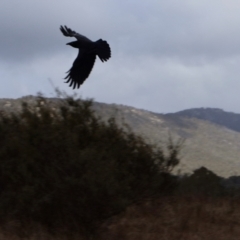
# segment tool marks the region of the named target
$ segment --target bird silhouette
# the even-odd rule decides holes
[[[102,62],[103,62],[108,60],[111,56],[111,50],[109,45],[105,40],[100,39],[96,41],[92,41],[86,37],[72,30],[66,26],[60,26],[60,29],[64,36],[69,37],[76,37],[77,41],[70,42],[66,44],[79,49],[78,55],[69,71],[67,72],[67,76],[64,78],[67,80],[66,83],[69,83],[69,86],[75,88],[79,88],[83,83],[89,76],[91,72],[95,62],[97,55]]]

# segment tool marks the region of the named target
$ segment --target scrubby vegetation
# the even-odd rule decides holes
[[[146,240],[144,239],[157,240],[163,239],[170,240],[210,240],[214,239],[221,240],[235,240],[239,239],[240,231],[239,225],[240,223],[240,204],[239,199],[236,199],[227,197],[215,198],[200,196],[193,196],[169,196],[146,201],[139,205],[130,206],[125,212],[108,222],[103,227],[103,231],[98,239],[101,240],[109,239],[118,240]]]
[[[225,180],[204,167],[196,170],[190,175],[174,176],[170,173],[179,162],[180,145],[169,142],[167,153],[161,149],[145,142],[143,138],[135,134],[128,128],[119,127],[113,117],[105,121],[95,115],[91,107],[93,101],[77,99],[70,97],[63,98],[57,106],[50,104],[49,100],[39,96],[34,104],[22,103],[22,110],[14,113],[6,112],[0,113],[0,238],[12,237],[28,238],[36,240],[41,239],[148,239],[237,239],[239,232],[235,227],[240,223],[239,190],[239,186],[234,185],[235,178],[230,181]],[[222,232],[216,230],[223,223]],[[221,237],[223,233],[227,238]]]
[[[113,118],[109,119],[107,123],[95,116],[91,109],[91,101],[76,99],[69,97],[62,101],[58,108],[51,109],[43,97],[39,97],[35,106],[24,103],[21,113],[2,114],[0,120],[0,220],[2,224],[8,221],[16,221],[20,223],[21,229],[27,227],[31,221],[43,226],[52,231],[64,228],[67,232],[78,231],[92,233],[102,221],[122,211],[131,204],[149,196],[164,194],[173,190],[177,182],[170,174],[171,169],[178,163],[177,146],[169,145],[169,155],[165,155],[162,150],[148,144],[140,137],[117,126]]]

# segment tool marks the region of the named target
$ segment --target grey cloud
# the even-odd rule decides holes
[[[54,0],[50,2],[45,0],[41,1],[37,0],[35,1],[23,0],[16,8],[15,1],[11,0],[10,1],[6,1],[0,9],[0,26],[1,32],[0,53],[0,57],[3,61],[16,62],[28,61],[43,56],[48,56],[64,50],[64,45],[67,41],[71,41],[70,38],[64,38],[59,29],[60,25],[68,25],[85,35],[89,35],[89,38],[98,38],[91,33],[94,32],[94,28],[97,29],[101,24],[98,22],[94,23],[88,15],[94,14],[94,11],[89,11],[92,1],[90,1],[86,4],[82,5],[79,1],[58,1]],[[100,9],[98,13],[102,13]],[[92,27],[93,23],[96,27]]]
[[[52,1],[50,5],[48,1],[37,1],[23,0],[21,5],[15,6],[12,1],[5,2],[2,9],[0,7],[0,26],[1,32],[0,55],[3,60],[8,61],[20,61],[35,58],[42,55],[48,56],[60,51],[64,51],[62,44],[69,40],[60,35],[59,28],[59,24],[66,24],[92,39],[96,40],[101,37],[105,37],[117,47],[119,46],[125,55],[143,55],[154,54],[160,57],[171,57],[186,60],[190,58],[204,60],[208,60],[220,58],[227,56],[240,54],[238,44],[240,40],[239,28],[236,19],[240,20],[236,12],[232,13],[232,8],[225,12],[224,6],[219,5],[216,0],[213,4],[202,3],[204,4],[189,4],[189,1],[157,1],[140,2],[132,1],[128,2],[124,1],[114,4],[109,1],[102,1],[101,4],[95,0],[82,3],[78,1]]]
[[[93,97],[98,101],[111,103],[115,102],[161,112],[175,111],[190,107],[219,107],[228,110],[240,112],[239,102],[240,76],[240,50],[239,46],[240,38],[239,24],[240,20],[240,4],[234,0],[229,0],[225,2],[201,0],[202,1],[154,0],[143,1],[131,0],[116,1],[108,0],[54,0],[50,2],[45,0],[22,0],[20,5],[13,0],[0,2],[0,70],[2,85],[0,89],[0,96],[18,96],[25,94],[33,94],[39,91],[49,94],[52,90],[47,79],[51,78],[55,85],[71,94],[72,92],[64,82],[65,73],[70,67],[77,53],[75,49],[64,45],[72,39],[63,36],[59,30],[59,25],[66,25],[93,40],[102,38],[108,41],[112,50],[112,60],[100,67],[97,62],[90,77],[78,92],[84,97]]]

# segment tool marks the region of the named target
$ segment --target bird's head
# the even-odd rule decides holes
[[[69,45],[75,48],[79,48],[79,42],[77,41],[73,41],[75,42],[70,42],[65,45]]]

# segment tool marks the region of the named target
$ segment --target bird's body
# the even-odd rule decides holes
[[[73,63],[73,65],[67,73],[66,79],[67,79],[66,83],[70,83],[70,87],[72,86],[74,90],[76,86],[78,89],[83,82],[87,79],[90,74],[95,62],[97,55],[102,62],[107,61],[111,56],[111,50],[107,42],[101,39],[95,42],[80,34],[73,31],[69,28],[65,26],[61,26],[60,29],[64,36],[71,37],[75,37],[78,41],[71,42],[66,44],[75,48],[79,48],[79,52],[77,57]]]

